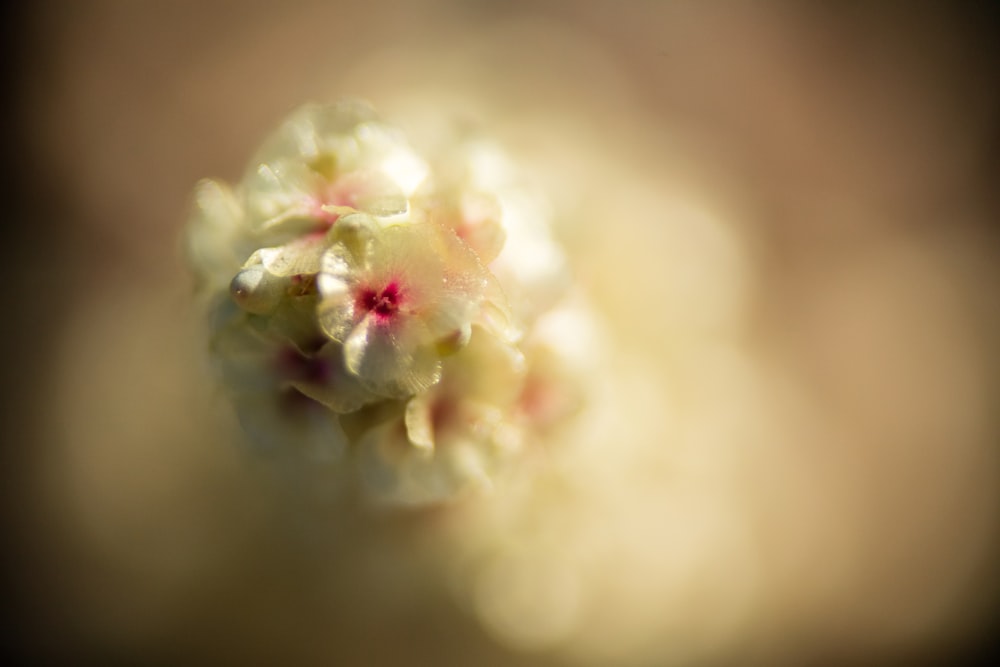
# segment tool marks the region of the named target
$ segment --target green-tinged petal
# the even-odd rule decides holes
[[[351,207],[346,212],[352,209],[379,217],[399,216],[408,212],[409,200],[401,188],[385,174],[371,170],[364,170],[344,174],[331,183],[327,190],[327,202],[339,213],[341,207]]]
[[[325,338],[316,321],[316,309],[319,298],[314,294],[286,296],[270,316],[250,319],[257,326],[273,338],[284,340],[302,349],[307,349],[314,345],[315,341]]]
[[[396,425],[401,431],[405,428],[401,422],[405,405],[403,401],[393,400],[383,400],[378,402],[369,404],[354,412],[342,414],[340,418],[341,425],[351,443],[356,444],[374,428],[391,422]]]
[[[336,244],[331,249],[337,257],[342,257],[344,261],[349,261],[351,265],[363,266],[367,259],[374,241],[374,236],[380,231],[380,226],[375,218],[365,213],[354,211],[340,218],[329,234],[329,241]],[[350,269],[345,266],[340,272],[345,272]]]
[[[354,132],[360,125],[378,120],[378,115],[371,105],[361,100],[351,99],[339,100],[334,105],[309,105],[303,108],[301,113],[302,117],[308,118],[318,136],[327,137],[342,135]]]
[[[521,327],[516,324],[511,312],[506,298],[498,287],[496,291],[488,288],[486,296],[481,304],[475,319],[475,323],[508,342],[515,343],[520,340],[523,334]],[[496,281],[491,280],[490,285],[496,285]]]
[[[317,277],[317,287],[320,298],[317,307],[317,315],[319,326],[332,339],[344,343],[353,330],[355,322],[355,296],[353,290],[356,278],[350,253],[342,246],[334,246],[321,259],[321,271]]]
[[[256,314],[267,314],[273,312],[285,294],[285,281],[278,278],[269,272],[261,265],[252,265],[238,272],[230,284],[230,293],[235,303],[248,312]]]
[[[186,237],[186,252],[188,260],[202,288],[210,289],[224,288],[248,251],[248,243],[243,225],[244,220],[242,207],[231,189],[226,185],[210,180],[203,180],[196,186],[194,198],[194,209]]]
[[[517,347],[481,327],[473,327],[471,339],[467,347],[453,357],[445,361],[444,380],[455,394],[465,398],[504,408],[511,406],[518,396],[526,374],[525,357]]]
[[[515,325],[511,315],[510,309],[506,307],[506,303],[499,303],[491,299],[486,299],[480,306],[479,311],[476,315],[475,323],[510,343],[515,343],[520,340],[523,335],[521,328]]]
[[[314,206],[314,195],[319,179],[302,161],[289,160],[267,164],[260,164],[244,180],[244,197],[249,229],[258,235],[285,234],[292,235],[306,231],[311,223],[310,214]]]
[[[360,376],[362,363],[368,351],[369,342],[369,329],[374,328],[374,315],[366,315],[358,325],[351,330],[344,343],[345,364],[350,373]],[[391,358],[386,358],[385,362],[390,365],[395,361]]]
[[[477,294],[464,291],[439,290],[433,293],[433,298],[429,299],[423,310],[425,322],[431,337],[436,341],[460,343],[467,340],[465,333],[476,317],[480,306],[480,300]]]
[[[353,284],[357,279],[357,261],[350,249],[341,242],[327,249],[321,258],[319,282],[320,292],[324,297],[328,295],[332,296],[340,293],[342,285]]]
[[[473,322],[485,297],[489,296],[502,302],[502,291],[474,252],[451,231],[438,225],[429,225],[437,230],[431,235],[431,249],[443,262],[442,288],[431,293],[426,310],[426,324],[435,337],[445,336]]]
[[[509,441],[517,429],[513,425],[513,419],[525,380],[525,365],[523,356],[517,348],[477,327],[468,346],[442,363],[442,378],[438,384],[409,401],[405,415],[405,423],[410,441],[416,446],[450,449],[458,442],[495,449],[499,437]],[[510,426],[509,432],[500,433],[505,423]]]
[[[317,210],[314,202],[307,200],[303,200],[298,202],[274,216],[264,220],[252,228],[254,233],[260,244],[272,244],[289,242],[316,231],[323,223],[317,219]]]
[[[440,378],[440,361],[432,345],[421,344],[421,328],[418,322],[406,323],[410,326],[385,326],[376,321],[376,315],[368,313],[354,329],[344,344],[346,367],[356,375],[365,386],[375,393],[390,398],[402,398],[421,392],[434,385]]]
[[[383,217],[387,217],[405,214],[408,210],[408,201],[406,197],[400,193],[394,193],[388,192],[384,193],[376,192],[371,193],[366,193],[358,197],[357,204],[358,208],[375,216]]]
[[[466,346],[470,342],[472,331],[472,324],[463,324],[460,328],[442,338],[437,339],[435,344],[438,354],[443,358],[455,354]]]
[[[316,274],[320,269],[322,256],[326,249],[323,237],[307,237],[293,241],[281,246],[260,249],[248,260],[247,264],[260,263],[271,273],[278,276],[289,276],[299,274]]]
[[[499,202],[495,196],[479,192],[464,192],[460,189],[455,189],[419,203],[429,207],[431,220],[444,227],[453,231],[457,237],[474,251],[480,262],[486,265],[498,256],[506,240],[506,231],[501,221],[502,213]]]
[[[551,352],[561,352],[577,332],[550,339],[536,334],[564,288],[566,262],[547,229],[547,210],[531,197],[495,152],[459,136],[438,148],[433,178],[426,162],[412,151],[399,131],[381,121],[367,104],[350,101],[329,106],[308,106],[293,114],[262,147],[236,189],[205,181],[198,186],[188,250],[200,282],[208,284],[212,356],[245,431],[260,450],[332,459],[349,447],[367,488],[382,501],[417,505],[450,501],[475,488],[489,488],[529,438],[540,441],[574,404],[565,383],[574,381]]]
[[[353,136],[360,125],[377,119],[377,113],[364,102],[349,100],[330,105],[313,104],[304,106],[291,115],[265,142],[255,157],[255,162],[264,163],[292,157],[308,160],[314,160],[325,154],[336,156],[339,169],[351,168],[357,161],[357,139]]]
[[[400,225],[384,228],[374,236],[365,261],[373,279],[380,280],[402,280],[407,290],[419,304],[425,304],[434,298],[438,292],[446,287],[443,282],[445,268],[444,259],[435,246],[436,227],[428,223],[418,223],[409,225]]]
[[[404,414],[404,422],[409,441],[416,447],[430,450],[434,448],[434,428],[432,412],[432,404],[426,393],[410,399],[407,403]]]

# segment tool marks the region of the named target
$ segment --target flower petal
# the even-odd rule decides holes
[[[320,269],[322,256],[327,248],[322,237],[308,237],[295,240],[281,246],[261,249],[255,252],[246,264],[257,263],[262,265],[271,273],[278,276],[289,276],[299,274],[316,274]]]
[[[518,348],[484,328],[475,326],[468,346],[445,362],[444,381],[451,391],[465,400],[477,401],[504,409],[512,405],[520,394],[520,389],[526,377],[526,365],[524,356]]]
[[[319,326],[331,339],[345,343],[355,325],[355,300],[353,289],[357,278],[351,255],[346,247],[338,244],[328,250],[321,260],[321,271],[317,277],[317,287],[320,298],[317,308],[317,315]]]
[[[434,449],[434,428],[432,414],[432,405],[426,393],[413,397],[408,401],[404,413],[404,422],[409,442],[419,448],[430,450]]]
[[[409,204],[408,198],[398,184],[393,181],[386,175],[377,171],[366,170],[344,174],[333,183],[330,189],[328,202],[335,208],[346,206],[379,217],[399,216],[408,212]]]
[[[324,337],[317,324],[315,315],[318,298],[315,294],[286,296],[271,315],[260,318],[259,324],[271,337],[285,340],[302,349],[306,349],[313,345],[316,340]]]
[[[325,154],[336,156],[339,169],[351,169],[357,160],[357,139],[353,136],[359,127],[365,123],[377,120],[377,114],[368,104],[354,100],[345,100],[332,105],[313,104],[304,106],[290,116],[265,142],[254,158],[254,163],[266,163],[289,158],[314,160]]]
[[[312,196],[317,186],[318,178],[302,161],[287,160],[268,164],[260,164],[244,179],[244,195],[248,225],[251,231],[265,240],[272,241],[290,240],[308,231],[316,225],[312,214],[313,204]]]
[[[366,387],[377,394],[391,398],[403,398],[421,392],[434,385],[440,378],[441,363],[432,346],[420,343],[421,328],[418,322],[402,323],[396,326],[385,326],[378,323],[374,314],[368,313],[353,330],[344,345],[346,363],[348,370],[355,374]]]
[[[239,202],[230,188],[224,184],[205,179],[197,184],[195,192],[193,217],[188,227],[185,248],[188,260],[201,287],[207,290],[224,288],[249,251],[246,235],[242,227],[244,214]]]
[[[255,314],[267,314],[273,312],[283,298],[285,291],[284,281],[278,278],[269,272],[260,264],[248,266],[237,273],[230,284],[230,293],[234,302],[247,312]]]
[[[307,396],[342,414],[352,412],[381,399],[365,388],[355,375],[347,370],[344,359],[343,348],[339,343],[330,342],[308,360],[312,367],[305,378],[293,380],[290,384]]]

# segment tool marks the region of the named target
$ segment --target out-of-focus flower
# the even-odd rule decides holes
[[[434,176],[418,194],[418,201],[426,199],[435,219],[453,229],[487,263],[507,294],[515,321],[524,326],[549,309],[566,293],[569,283],[564,253],[552,237],[550,228],[552,213],[545,198],[526,183],[523,176],[509,158],[492,143],[478,136],[456,133],[439,147],[430,160]]]
[[[492,262],[503,248],[507,234],[503,221],[503,208],[498,187],[503,184],[482,176],[478,158],[485,149],[482,143],[456,134],[432,159],[433,175],[416,194],[417,203],[428,211],[432,220],[453,230],[479,257],[484,264]],[[540,218],[537,224],[546,224]]]
[[[249,228],[264,240],[283,240],[304,234],[325,232],[341,215],[357,210],[388,219],[406,216],[409,208],[408,198],[424,178],[427,168],[394,129],[381,122],[371,108],[361,103],[348,102],[329,107],[310,105],[295,113],[265,145],[255,158],[253,167],[244,179],[244,198]]]
[[[401,414],[372,430],[361,440],[364,479],[381,497],[410,504],[448,499],[468,488],[490,488],[492,478],[523,444],[522,430],[514,415],[523,389],[526,370],[524,355],[514,346],[477,325],[467,346],[445,361],[441,381],[428,390],[408,400]]]
[[[365,104],[346,102],[330,106],[308,106],[296,113],[264,144],[242,182],[233,188],[207,180],[198,186],[189,240],[190,258],[213,314],[210,321],[212,354],[247,437],[265,451],[298,452],[305,456],[356,461],[367,491],[375,498],[410,505],[449,501],[467,490],[491,488],[502,470],[528,446],[544,447],[550,425],[569,416],[580,395],[562,357],[545,353],[535,326],[565,291],[565,261],[548,233],[548,210],[521,190],[511,166],[482,142],[459,139],[432,158],[433,169]]]
[[[198,184],[195,190],[192,221],[188,228],[185,247],[187,258],[200,290],[203,294],[214,294],[225,288],[232,279],[233,275],[253,248],[244,225],[244,216],[240,200],[227,185],[206,179]]]
[[[218,314],[223,322],[212,339],[212,352],[223,381],[230,391],[237,417],[250,441],[260,452],[274,454],[291,449],[311,458],[334,459],[343,453],[347,441],[336,415],[314,397],[324,394],[322,387],[350,381],[348,376],[338,376],[334,365],[327,366],[327,355],[312,360],[287,342],[260,332],[251,320],[252,315],[224,312]],[[230,311],[230,306],[224,303],[220,310]],[[358,406],[365,400],[358,398]]]

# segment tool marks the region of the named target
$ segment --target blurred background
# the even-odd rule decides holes
[[[3,448],[7,649],[34,662],[78,664],[802,665],[967,664],[988,658],[997,597],[998,461],[1000,130],[998,21],[985,4],[816,2],[389,1],[341,2],[49,0],[4,10],[8,205],[6,209]],[[259,141],[297,105],[348,95],[365,97],[420,144],[442,118],[475,125],[504,145],[551,198],[573,271],[604,323],[610,361],[599,371],[603,400],[585,418],[588,436],[553,455],[555,471],[507,503],[452,512],[370,516],[290,488],[324,488],[315,470],[272,470],[239,450],[224,397],[210,384],[201,329],[179,247],[194,183],[203,176],[237,181]]]

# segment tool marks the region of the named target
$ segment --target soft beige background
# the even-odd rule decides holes
[[[22,129],[8,261],[18,278],[8,290],[10,443],[6,505],[14,527],[10,559],[19,642],[29,654],[101,664],[672,664],[933,663],[959,654],[988,622],[996,591],[997,461],[997,70],[985,18],[937,8],[872,9],[863,4],[636,2],[88,2],[42,2],[24,16],[15,115]],[[274,470],[244,457],[230,434],[225,402],[210,385],[178,243],[193,184],[203,176],[237,179],[258,140],[294,106],[346,94],[364,96],[423,140],[441,116],[476,122],[505,144],[553,198],[575,273],[606,322],[616,362],[605,368],[609,397],[589,443],[561,464],[574,475],[565,492],[540,492],[470,528],[460,516],[362,517],[273,483],[276,472],[305,488],[309,470]],[[497,561],[479,562],[501,528],[519,539],[500,543]]]

